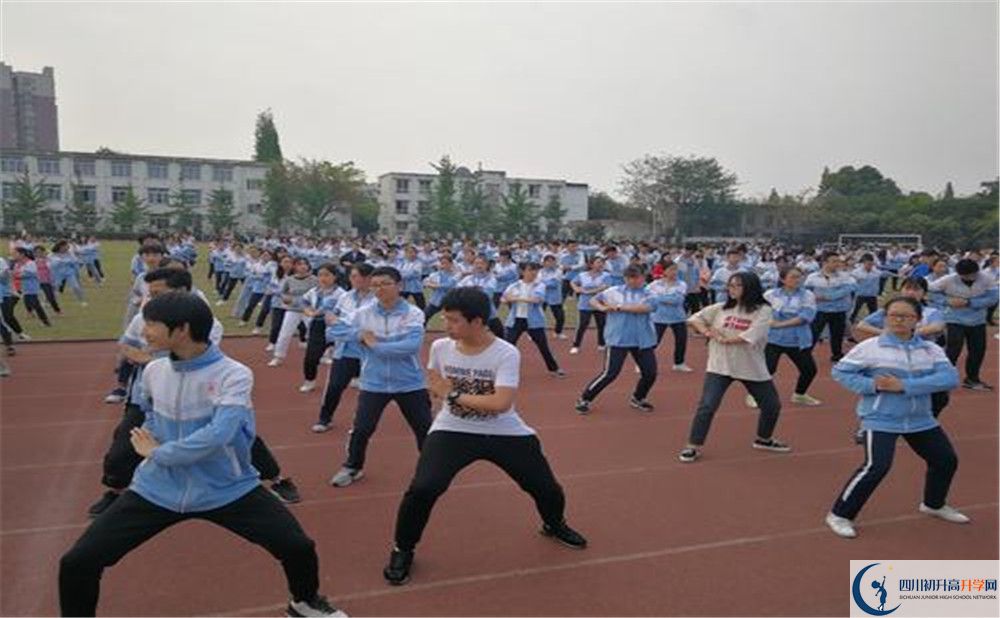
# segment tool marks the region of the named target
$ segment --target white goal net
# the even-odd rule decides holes
[[[922,235],[918,234],[892,234],[860,233],[858,234],[839,234],[838,239],[838,246],[841,251],[847,248],[858,248],[873,249],[895,247],[923,250]]]

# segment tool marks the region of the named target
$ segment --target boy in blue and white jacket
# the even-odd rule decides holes
[[[565,322],[564,299],[564,287],[565,281],[562,277],[562,272],[557,263],[557,258],[555,254],[549,253],[543,256],[542,268],[539,272],[539,278],[545,286],[545,305],[553,315],[554,321],[554,336],[558,339],[569,339],[564,333]]]
[[[854,323],[862,307],[866,307],[869,316],[879,310],[877,301],[880,294],[879,290],[882,273],[876,268],[874,257],[870,252],[861,256],[859,265],[850,273],[856,283],[854,307],[848,319],[849,323]]]
[[[807,276],[803,286],[815,295],[817,312],[812,324],[814,344],[819,341],[824,328],[829,324],[830,338],[831,360],[835,362],[843,357],[842,349],[848,314],[852,306],[852,296],[856,289],[855,279],[843,271],[843,262],[838,253],[830,251],[823,254],[821,261],[821,269]]]
[[[256,433],[251,395],[254,380],[250,369],[229,358],[208,341],[214,319],[210,308],[201,298],[186,292],[171,292],[151,300],[143,309],[145,337],[152,348],[170,351],[170,357],[152,360],[144,371],[142,387],[146,420],[143,426],[132,430],[131,445],[146,460],[137,468],[129,489],[98,517],[61,560],[59,578],[60,603],[63,616],[95,616],[102,572],[148,539],[172,525],[194,518],[214,522],[267,549],[282,562],[291,596],[287,615],[343,615],[318,594],[318,561],[314,544],[287,508],[260,484],[258,472],[251,464],[250,447]]]
[[[888,332],[858,344],[833,368],[833,378],[843,386],[861,396],[856,410],[864,432],[865,460],[839,494],[825,522],[837,535],[847,538],[856,536],[853,521],[891,467],[896,441],[902,436],[915,452],[928,463],[920,512],[955,523],[967,523],[970,519],[945,503],[957,463],[957,457],[945,433],[931,413],[931,394],[957,386],[959,375],[940,347],[915,335],[914,328],[922,316],[922,304],[911,298],[894,298],[884,308],[890,320]]]
[[[358,405],[349,442],[347,460],[330,481],[335,487],[346,487],[362,477],[367,445],[377,426],[386,405],[391,401],[395,401],[414,434],[419,450],[431,425],[431,404],[419,355],[424,337],[424,313],[401,298],[401,277],[397,269],[388,266],[375,269],[370,276],[377,301],[337,319],[330,329],[336,338],[360,343],[362,353]]]
[[[574,407],[580,415],[589,413],[591,404],[601,392],[615,380],[620,372],[626,356],[631,355],[640,369],[640,378],[629,401],[630,406],[644,413],[653,412],[653,405],[645,399],[656,380],[657,370],[655,353],[656,335],[651,316],[654,309],[654,298],[646,288],[644,272],[638,266],[629,266],[623,272],[625,284],[608,288],[592,297],[589,304],[593,310],[604,312],[607,316],[604,335],[608,347],[601,373],[587,385]]]

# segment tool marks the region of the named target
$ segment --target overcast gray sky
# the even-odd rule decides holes
[[[739,176],[743,194],[794,193],[817,184],[823,166],[874,164],[906,189],[939,192],[950,179],[959,194],[976,190],[979,182],[998,175],[998,3],[871,3],[471,4],[23,3],[2,2],[1,58],[19,71],[55,66],[62,149],[91,151],[103,145],[126,152],[236,158],[251,156],[254,115],[267,106],[274,110],[285,155],[356,161],[371,178],[388,171],[429,171],[428,163],[447,152],[461,164],[507,170],[511,175],[561,178],[590,184],[593,190],[617,190],[622,164],[649,152],[714,156]]]

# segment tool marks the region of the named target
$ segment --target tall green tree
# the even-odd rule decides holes
[[[332,222],[331,217],[339,209],[350,209],[353,203],[363,198],[364,174],[350,162],[336,164],[326,161],[304,160],[299,163],[290,165],[290,181],[292,200],[294,205],[293,218],[298,226],[310,232],[317,232],[329,230]]]
[[[267,109],[258,114],[255,127],[255,161],[271,163],[282,163],[283,159],[279,138],[271,110]]]
[[[558,195],[550,194],[548,202],[541,212],[541,217],[545,222],[546,235],[553,236],[557,234],[562,226],[563,219],[569,210],[562,208],[561,201]]]
[[[459,209],[460,215],[465,224],[466,233],[472,235],[492,233],[497,229],[497,214],[495,209],[489,204],[482,186],[478,180],[465,180],[461,186],[459,200]]]
[[[456,176],[457,166],[453,163],[448,155],[444,155],[437,164],[432,164],[438,175],[431,189],[430,198],[427,208],[422,212],[418,212],[418,225],[422,232],[442,234],[451,233],[457,234],[463,232],[467,223],[462,220],[462,214],[456,190]]]
[[[44,224],[49,213],[43,180],[32,182],[29,174],[26,170],[14,183],[14,194],[12,198],[5,200],[3,204],[5,224],[9,227],[16,227],[32,233],[39,231]]]
[[[289,170],[284,162],[272,163],[264,181],[262,211],[262,220],[269,230],[284,231],[292,222],[292,182]]]
[[[207,211],[207,219],[214,232],[218,234],[228,230],[230,231],[235,230],[237,221],[233,205],[232,192],[221,187],[214,190],[211,195]]]
[[[110,217],[112,224],[117,227],[119,231],[126,233],[131,233],[144,224],[148,215],[148,211],[144,204],[144,201],[137,196],[130,185],[126,194],[125,199],[115,204],[111,212]]]
[[[189,203],[185,200],[182,192],[179,190],[172,193],[169,198],[168,207],[170,211],[171,225],[175,230],[189,230],[193,228],[195,223],[197,213],[195,205]]]
[[[952,183],[949,180],[946,184],[943,195],[943,199],[947,200],[954,199],[955,195]]]
[[[502,198],[501,231],[509,236],[514,237],[538,233],[539,212],[534,203],[529,200],[526,193],[520,185],[514,185]]]
[[[833,191],[842,196],[879,195],[897,196],[902,194],[894,180],[884,176],[876,167],[866,165],[856,169],[852,166],[841,167],[837,172],[830,173],[824,169],[819,188],[820,195]]]
[[[358,234],[363,236],[371,234],[379,230],[378,218],[380,206],[377,201],[368,197],[366,197],[355,202],[351,207],[351,218],[352,226],[356,228]]]
[[[89,234],[93,233],[97,227],[99,216],[95,202],[84,200],[78,187],[75,183],[70,185],[70,200],[66,210],[66,221],[72,229],[80,233]]]

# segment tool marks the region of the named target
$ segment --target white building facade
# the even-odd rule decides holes
[[[58,230],[63,228],[62,214],[73,200],[73,191],[82,201],[94,204],[100,217],[98,229],[111,229],[110,216],[115,204],[124,200],[130,186],[149,211],[149,228],[170,230],[170,200],[177,194],[196,209],[195,233],[207,233],[211,231],[206,219],[207,207],[215,190],[229,191],[238,230],[243,231],[258,231],[264,228],[260,218],[267,165],[252,161],[101,153],[0,150],[0,179],[4,201],[13,197],[16,183],[27,173],[32,184],[41,182],[49,203],[48,208],[53,211],[52,223]]]
[[[539,210],[545,207],[552,197],[558,197],[561,206],[566,212],[563,218],[563,224],[587,220],[588,196],[588,185],[559,179],[521,178],[508,177],[504,171],[481,170],[474,172],[460,166],[455,173],[455,187],[456,199],[461,193],[463,183],[478,183],[486,195],[487,203],[496,208],[501,207],[501,198],[518,186]],[[420,210],[429,206],[432,191],[436,186],[438,174],[403,172],[389,172],[378,177],[379,228],[382,233],[392,235],[412,235],[420,231],[418,222]]]

